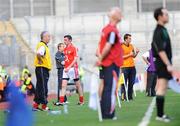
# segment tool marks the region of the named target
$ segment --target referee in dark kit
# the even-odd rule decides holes
[[[157,22],[157,25],[154,31],[152,45],[153,56],[155,59],[155,66],[157,71],[158,81],[157,79],[156,92],[156,99],[157,115],[156,120],[166,122],[170,122],[170,118],[164,113],[164,107],[165,97],[166,91],[168,87],[168,80],[172,79],[173,66],[172,65],[172,56],[171,41],[167,30],[165,27],[169,20],[168,12],[167,9],[163,8],[157,8],[154,12],[154,17]]]

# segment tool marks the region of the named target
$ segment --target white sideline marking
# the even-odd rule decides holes
[[[148,109],[145,114],[145,115],[142,120],[138,125],[139,126],[148,126],[149,123],[152,115],[153,109],[155,106],[155,96],[152,100],[151,104],[149,105]]]

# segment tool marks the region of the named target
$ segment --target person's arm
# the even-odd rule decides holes
[[[98,57],[100,62],[107,56],[110,51],[112,46],[115,42],[116,38],[116,36],[115,32],[111,32],[108,37],[107,41],[104,48],[103,49],[101,55],[98,56],[100,57]]]
[[[56,63],[62,65],[64,65],[64,54],[63,54],[59,52],[57,52],[55,56]]]
[[[102,49],[102,53],[103,54],[99,55],[99,60],[101,61],[106,57],[110,50],[112,46],[112,44],[108,42],[107,42],[103,50]]]
[[[45,53],[45,48],[46,47],[42,46],[37,50],[36,56],[37,54],[38,63],[41,64],[42,64],[42,59],[40,58],[44,57]]]
[[[100,45],[98,45],[98,48],[96,50],[96,54],[95,54],[97,58],[100,54]]]
[[[57,62],[60,58],[59,53],[57,51],[55,55],[55,60],[57,60]]]
[[[158,53],[160,57],[163,62],[167,67],[167,70],[170,72],[174,71],[173,70],[172,64],[170,62],[168,58],[166,53],[164,52],[166,51],[161,51]]]
[[[156,33],[158,34],[154,37],[156,37],[156,40],[153,44],[156,50],[157,51],[159,56],[163,62],[166,66],[168,71],[171,72],[173,71],[173,68],[171,62],[169,60],[165,51],[164,44],[164,42],[162,38],[162,30],[160,33],[160,31]]]
[[[77,61],[78,57],[75,57],[73,61],[69,66],[67,69],[69,69],[74,66],[74,65]]]
[[[39,54],[37,54],[38,64],[42,64],[42,60],[41,57],[43,57]]]
[[[138,54],[139,52],[139,50],[140,49],[136,48],[133,53],[133,56],[135,59]]]
[[[149,57],[149,52],[147,52],[143,54],[142,57],[143,61],[148,65],[151,63],[146,59]]]
[[[63,52],[61,59],[61,65],[65,65],[65,56]]]
[[[123,59],[125,59],[133,56],[133,52],[130,53],[126,55],[123,55]]]
[[[68,69],[67,67],[65,71],[67,71],[72,67],[73,67],[75,63],[76,63],[78,59],[77,50],[78,49],[74,48],[74,59],[70,65],[69,64]]]

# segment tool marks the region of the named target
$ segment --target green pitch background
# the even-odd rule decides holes
[[[122,105],[122,109],[116,108],[116,114],[118,118],[119,119],[115,121],[111,120],[106,120],[102,122],[99,122],[98,119],[97,111],[94,111],[88,108],[88,94],[84,95],[86,96],[86,103],[84,106],[80,106],[76,105],[78,99],[77,94],[67,98],[70,103],[68,105],[69,114],[63,114],[63,109],[62,105],[61,107],[57,107],[52,105],[52,101],[50,101],[49,105],[51,109],[57,110],[61,109],[62,113],[62,114],[58,115],[51,115],[47,113],[49,112],[34,112],[34,126],[136,126],[139,124],[143,117],[148,107],[152,100],[152,98],[148,97],[147,97],[142,93],[138,92],[137,95],[138,96],[134,98],[134,101],[128,102],[123,102]],[[154,109],[149,126],[180,126],[180,94],[173,93],[172,91],[168,91],[166,98],[166,102],[165,107],[166,112],[171,118],[172,116],[172,122],[168,123],[158,122],[155,119],[156,113],[156,109]],[[5,119],[5,115],[1,109],[0,114],[0,126],[4,126]]]

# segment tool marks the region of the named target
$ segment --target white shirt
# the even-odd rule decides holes
[[[45,55],[45,48],[46,47],[42,46],[38,48],[40,49],[37,50],[37,54],[41,54],[39,55],[43,56]]]
[[[150,56],[149,51],[148,51],[146,52],[142,55],[144,58],[149,58]]]

